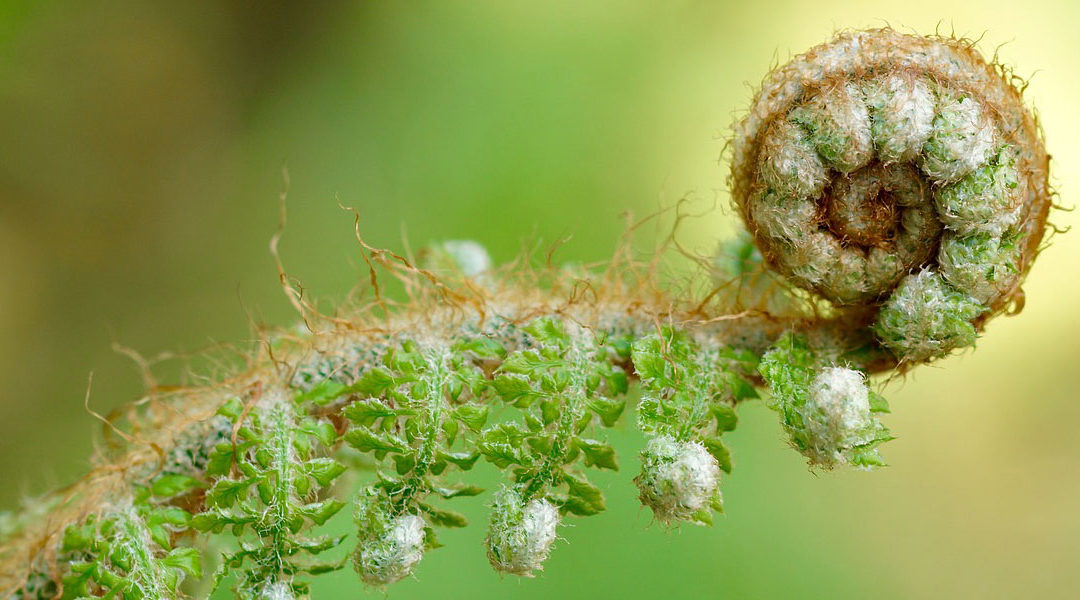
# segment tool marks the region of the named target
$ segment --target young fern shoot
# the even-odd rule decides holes
[[[237,597],[281,600],[307,597],[313,576],[352,565],[364,585],[382,588],[419,571],[425,553],[439,547],[438,529],[467,525],[450,500],[489,493],[469,483],[468,472],[482,462],[505,474],[492,493],[485,554],[498,573],[535,577],[556,547],[566,520],[604,512],[604,495],[590,479],[593,469],[618,470],[620,463],[602,431],[622,421],[635,421],[645,438],[635,483],[641,500],[661,525],[710,524],[722,506],[721,479],[734,466],[725,435],[736,427],[739,405],[762,397],[811,468],[880,468],[890,432],[880,420],[889,407],[868,383],[872,374],[907,370],[973,345],[991,317],[1022,307],[1021,284],[1041,246],[1052,198],[1041,132],[1007,69],[985,61],[967,41],[878,30],[844,32],[771,72],[732,136],[729,186],[747,231],[705,263],[691,286],[664,285],[655,260],[637,263],[622,249],[604,270],[512,265],[497,270],[479,243],[449,241],[429,250],[423,267],[360,242],[375,285],[372,306],[323,316],[293,293],[304,327],[270,334],[245,369],[214,385],[153,390],[114,425],[131,443],[103,451],[90,475],[5,521],[0,558],[0,599],[85,598],[161,599],[200,596],[230,580]],[[378,267],[405,282],[409,300],[392,308],[377,286]],[[320,532],[326,521],[347,508],[354,515],[356,543]]]

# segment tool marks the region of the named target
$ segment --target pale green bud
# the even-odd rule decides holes
[[[354,555],[354,565],[362,580],[370,585],[383,586],[393,583],[411,574],[413,569],[423,556],[426,540],[424,519],[416,515],[402,515],[392,518],[388,513],[385,500],[373,488],[361,492],[358,498],[356,519],[359,528],[358,532],[359,542]]]
[[[555,539],[560,517],[558,510],[550,501],[537,497],[524,504],[518,492],[510,488],[505,488],[496,495],[492,512],[490,532],[487,538],[488,558],[493,568],[501,572],[530,577],[534,576],[534,572],[543,569],[543,563],[549,555]]]
[[[697,521],[694,516],[719,500],[719,485],[720,471],[718,462],[700,442],[680,442],[669,436],[663,435],[651,439],[641,454],[643,472],[634,480],[640,491],[639,498],[642,504],[652,509],[657,520],[666,525],[684,521]]]
[[[425,268],[436,271],[449,270],[455,270],[467,277],[475,277],[492,269],[493,262],[486,248],[478,242],[471,240],[448,240],[431,246],[423,264]]]
[[[259,600],[295,600],[296,596],[293,592],[291,584],[279,581],[266,584],[260,591],[258,596]]]
[[[871,442],[875,436],[868,389],[863,374],[855,370],[839,367],[830,367],[821,371],[812,381],[809,397],[799,411],[809,434],[811,460],[815,463],[825,465],[845,462],[843,451]]]

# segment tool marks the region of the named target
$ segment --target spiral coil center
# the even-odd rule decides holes
[[[801,285],[838,304],[864,303],[890,291],[907,275],[922,267],[942,267],[949,282],[984,303],[1011,282],[1005,269],[992,270],[982,281],[963,281],[982,265],[958,264],[955,245],[971,245],[970,235],[984,234],[998,242],[1009,238],[1022,206],[1011,145],[1005,141],[989,110],[980,102],[930,79],[906,73],[824,83],[773,120],[763,134],[747,214],[774,264]],[[939,245],[946,256],[933,256],[943,229],[948,229]],[[1013,258],[999,255],[999,263]]]
[[[825,193],[823,203],[828,227],[844,247],[859,246],[866,252],[874,248],[894,249],[898,246],[909,246],[912,242],[906,238],[913,236],[922,239],[936,231],[929,232],[923,231],[933,217],[929,189],[916,170],[905,164],[888,166],[877,161],[848,176],[835,179]]]

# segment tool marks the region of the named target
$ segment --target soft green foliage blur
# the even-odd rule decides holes
[[[267,243],[275,228],[283,164],[290,175],[288,227],[280,247],[287,267],[311,296],[333,303],[364,277],[347,207],[356,208],[366,241],[396,249],[454,238],[478,238],[503,262],[525,245],[571,238],[557,253],[564,261],[606,258],[623,228],[622,211],[643,215],[687,195],[706,216],[688,221],[679,238],[689,248],[707,252],[730,227],[722,150],[727,130],[770,65],[829,37],[836,27],[882,26],[983,36],[980,48],[1032,76],[1026,97],[1039,107],[1064,205],[1075,205],[1080,156],[1080,40],[1074,31],[1080,9],[1074,2],[985,0],[684,2],[386,2],[326,3],[30,2],[0,2],[0,474],[2,507],[80,476],[102,428],[82,407],[89,371],[95,374],[89,405],[103,415],[138,396],[146,383],[131,361],[111,349],[113,340],[151,357],[167,351],[179,356],[154,367],[160,383],[175,383],[186,371],[185,354],[222,341],[247,347],[251,322],[286,325],[295,318],[277,282]],[[594,477],[609,499],[606,514],[568,521],[543,574],[533,581],[499,576],[489,569],[482,544],[489,494],[456,503],[475,525],[447,533],[410,578],[392,588],[393,598],[796,598],[1074,598],[1080,582],[1080,370],[1074,366],[1080,349],[1080,237],[1064,234],[1042,255],[1025,287],[1028,300],[1022,316],[995,320],[977,349],[895,380],[885,389],[894,412],[883,420],[898,438],[883,447],[886,470],[810,474],[766,406],[753,402],[740,410],[740,429],[726,437],[736,468],[722,483],[725,513],[714,526],[665,531],[639,506],[632,483],[643,438],[626,425],[612,433],[622,470]],[[314,585],[316,598],[374,597],[348,569]],[[497,473],[478,466],[481,484],[494,489]],[[215,363],[195,360],[192,370],[213,373]],[[1059,212],[1052,220],[1066,227],[1076,214]],[[349,531],[347,509],[331,522]],[[646,226],[643,242],[663,233]]]

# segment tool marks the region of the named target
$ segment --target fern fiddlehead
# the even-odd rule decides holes
[[[491,268],[491,260],[475,242],[447,242],[431,250],[422,269],[401,257],[363,245],[373,275],[378,264],[406,283],[411,299],[392,311],[378,294],[372,307],[323,316],[301,302],[305,333],[276,332],[248,368],[215,385],[151,392],[118,427],[131,443],[104,453],[90,475],[15,519],[0,554],[4,598],[170,598],[182,596],[182,579],[200,580],[204,559],[221,564],[209,586],[230,575],[241,598],[306,597],[310,577],[345,565],[319,556],[345,543],[317,530],[350,503],[358,532],[351,560],[363,583],[383,587],[415,572],[427,550],[438,547],[435,528],[465,526],[464,517],[443,507],[443,501],[485,493],[458,478],[482,462],[506,472],[506,482],[493,494],[486,553],[493,568],[504,573],[533,576],[553,550],[563,519],[601,513],[606,504],[586,469],[618,469],[619,462],[600,431],[631,418],[647,438],[635,482],[642,502],[662,525],[707,524],[722,507],[721,478],[733,465],[723,434],[736,428],[738,405],[764,395],[796,449],[816,468],[881,466],[880,445],[892,437],[880,418],[889,406],[868,384],[871,373],[913,367],[972,344],[991,317],[1022,305],[1020,285],[1040,247],[1051,202],[1045,152],[1037,125],[1008,73],[959,40],[905,35],[886,29],[844,33],[770,73],[733,136],[729,184],[750,236],[730,243],[701,276],[718,284],[706,292],[661,287],[655,266],[615,259],[606,270]],[[376,470],[358,490],[349,490],[345,450],[363,455]],[[634,381],[641,400],[627,406]]]
[[[1007,73],[985,62],[968,44],[955,40],[904,35],[891,30],[846,33],[792,60],[767,77],[746,118],[735,129],[731,190],[761,251],[771,265],[794,282],[830,301],[842,316],[881,305],[871,324],[877,339],[900,363],[922,361],[974,343],[977,329],[992,314],[1019,300],[1019,284],[1038,248],[1050,206],[1047,179],[1047,157],[1035,119],[1024,106]]]

